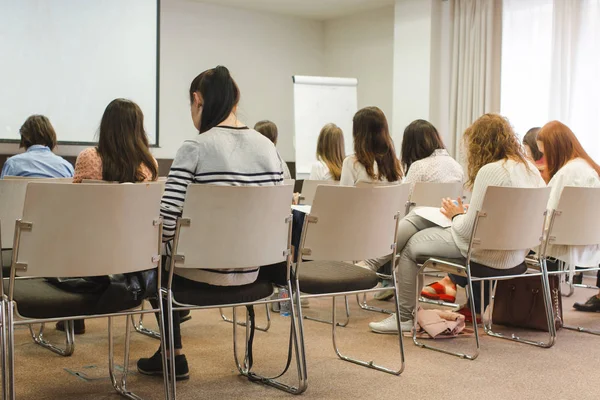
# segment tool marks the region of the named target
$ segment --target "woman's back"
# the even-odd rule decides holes
[[[437,149],[430,156],[414,162],[410,167],[405,178],[405,183],[428,182],[444,183],[459,182],[463,182],[464,178],[464,171],[461,165],[455,159],[451,157],[445,149]]]
[[[95,180],[105,180],[103,176],[103,168],[102,159],[96,148],[89,148],[82,151],[77,157],[73,179],[73,183],[81,183],[84,179]],[[152,173],[146,165],[140,164],[139,168],[143,176],[143,181],[149,181],[154,179]],[[157,165],[156,160],[155,163]]]

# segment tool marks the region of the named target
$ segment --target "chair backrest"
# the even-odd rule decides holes
[[[376,181],[358,181],[355,186],[359,188],[369,187],[386,186],[392,186],[397,185],[400,183],[395,183]]]
[[[284,179],[283,184],[286,185],[295,185],[295,179]]]
[[[302,189],[300,197],[300,204],[312,205],[315,195],[318,186],[326,185],[333,186],[339,186],[339,181],[334,181],[312,180],[304,180],[303,182]]]
[[[596,245],[600,244],[600,221],[597,217],[600,204],[600,188],[578,187],[564,187],[548,234],[550,237],[549,244],[554,245]]]
[[[9,180],[23,180],[27,181],[46,182],[55,182],[68,183],[72,183],[73,179],[72,177],[55,178],[35,177],[13,176],[6,176],[2,179]]]
[[[396,216],[403,217],[404,210],[399,211],[399,204],[403,204],[408,200],[410,185],[397,185],[393,186],[380,186],[363,188],[339,186],[319,186],[308,219],[315,221],[307,223],[304,242],[301,246],[305,250],[310,249],[310,254],[303,255],[304,259],[338,261],[359,260],[370,259],[387,255],[391,253],[391,245],[395,242]]]
[[[140,185],[102,184],[70,185],[30,182],[27,188],[18,245],[14,250],[16,262],[26,264],[26,270],[17,270],[17,274],[21,276],[64,277],[96,276],[131,272],[155,268],[157,264],[160,244],[159,224],[161,190],[160,185]],[[22,226],[26,223],[31,223],[31,227]]]
[[[486,191],[484,199],[474,231],[473,238],[473,248],[491,250],[522,250],[534,248],[541,244],[545,222],[547,204],[551,188],[547,187],[537,188],[522,188],[489,186]]]
[[[291,214],[292,185],[262,186],[258,187],[244,186],[221,186],[201,184],[192,184],[188,186],[182,218],[189,219],[189,226],[182,224],[179,233],[179,239],[173,254],[185,256],[183,261],[176,261],[177,268],[195,268],[228,269],[247,268],[273,264],[285,261],[289,240],[289,218]]]
[[[3,249],[11,249],[13,245],[14,230],[15,226],[15,221],[22,217],[23,208],[27,186],[31,180],[21,179],[0,179],[0,220],[1,244]]]
[[[463,184],[460,182],[444,183],[422,182],[416,182],[414,186],[410,201],[416,205],[414,206],[435,207],[440,207],[443,198],[451,198],[455,199],[462,196],[463,192]]]

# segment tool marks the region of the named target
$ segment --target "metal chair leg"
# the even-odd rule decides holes
[[[250,329],[250,322],[246,311],[246,336],[245,334],[246,342],[243,362],[240,361],[237,347],[237,332],[238,328],[241,324],[237,320],[237,315],[235,307],[233,310],[233,337],[234,359],[240,373],[255,382],[258,382],[292,394],[301,394],[306,390],[307,385],[306,359],[305,355],[302,319],[300,300],[300,296],[294,296],[290,299],[291,309],[290,327],[298,377],[298,382],[297,386],[288,385],[277,380],[277,378],[270,378],[259,375],[251,371],[248,365],[248,340]],[[293,293],[291,283],[288,289],[290,293]]]
[[[337,326],[343,327],[345,327],[348,325],[350,317],[349,303],[348,302],[347,296],[344,296],[345,302],[346,319],[344,323],[337,323],[336,322]],[[332,324],[332,321],[314,317],[312,317],[304,315],[303,318],[309,320],[328,324]],[[332,319],[333,321],[333,317],[332,315]]]
[[[359,296],[361,295],[357,294],[356,296],[357,302],[359,306],[362,310],[381,313],[388,314],[393,314],[393,311],[390,310],[377,307],[368,305],[367,302],[367,298],[366,293],[364,293],[362,303],[361,301]]]
[[[7,375],[5,391],[6,399],[11,400],[16,400],[16,394],[15,372],[14,337],[14,302],[10,302],[6,301],[6,324],[7,340],[6,345],[7,353]]]
[[[487,335],[494,337],[531,345],[538,347],[547,348],[552,347],[556,339],[556,329],[554,321],[554,317],[549,283],[547,273],[543,271],[541,277],[542,281],[543,295],[549,332],[549,337],[547,341],[535,341],[521,338],[515,334],[507,335],[493,331],[492,328],[493,321],[492,320],[495,292],[495,286],[490,289],[493,294],[490,306],[489,319],[484,321],[484,330]]]
[[[255,329],[260,331],[267,332],[269,329],[271,325],[271,315],[270,311],[269,306],[268,304],[265,305],[267,322],[264,327],[256,326]],[[233,323],[233,319],[230,319],[227,317],[225,315],[222,308],[218,308],[222,319],[227,322],[232,323]],[[238,321],[239,326],[246,326],[246,323],[243,321]]]
[[[6,310],[6,301],[0,298],[0,340],[1,364],[0,368],[2,369],[1,373],[2,377],[2,399],[7,399],[8,395],[7,391],[8,387],[7,381],[8,375],[7,349],[6,344],[7,338],[6,333],[7,335]]]
[[[124,353],[123,370],[121,378],[119,382],[115,374],[114,359],[114,350],[113,327],[112,325],[113,317],[108,317],[108,333],[109,355],[109,373],[112,384],[117,393],[126,398],[133,400],[141,400],[142,398],[129,391],[126,386],[126,381],[128,372],[130,345],[130,324],[129,326],[130,318],[133,323],[133,319],[132,315],[127,315],[126,318],[125,328],[126,332],[125,337],[125,346]]]
[[[140,314],[140,316],[137,325],[133,317],[131,320],[133,326],[136,331],[137,332],[155,339],[161,340],[161,336],[160,333],[153,330],[147,328],[143,326],[143,319],[145,314]],[[145,304],[143,301],[141,310],[143,311],[145,306]]]
[[[332,341],[335,353],[342,360],[368,368],[398,376],[402,373],[405,367],[405,360],[403,342],[402,334],[400,331],[398,336],[401,364],[399,369],[392,369],[375,364],[373,360],[369,361],[364,361],[342,354],[338,346],[337,342],[336,329],[339,324],[333,323],[332,326]],[[395,302],[397,311],[396,316],[398,326],[401,330],[400,319],[399,305],[397,296],[395,296]],[[336,299],[335,295],[332,299],[332,318],[335,323],[336,320]]]
[[[477,326],[476,317],[474,317],[472,322],[475,338],[475,346],[476,348],[474,353],[470,354],[455,352],[429,345],[418,340],[417,335],[417,318],[414,316],[414,323],[412,335],[415,345],[427,349],[432,350],[470,360],[474,360],[478,357],[480,350],[480,344]],[[416,305],[419,303],[420,292],[423,286],[423,267],[421,267],[417,275]],[[470,276],[468,278],[467,295],[469,299],[471,310],[475,310],[474,300]]]
[[[75,348],[74,339],[74,320],[64,320],[65,334],[65,348],[61,348],[56,346],[44,339],[43,335],[44,331],[45,324],[41,324],[38,333],[34,332],[33,325],[28,325],[30,333],[34,342],[40,346],[45,348],[57,354],[62,356],[67,357],[71,356],[74,352]]]

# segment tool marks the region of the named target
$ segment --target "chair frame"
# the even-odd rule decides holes
[[[4,293],[3,284],[0,288],[1,304],[0,310],[2,327],[0,344],[2,348],[3,399],[16,399],[15,381],[14,326],[29,325],[31,331],[31,324],[42,324],[38,337],[42,340],[43,324],[47,322],[65,321],[65,326],[68,326],[67,335],[74,330],[72,321],[79,319],[108,318],[109,360],[109,373],[113,387],[117,393],[126,398],[133,400],[140,400],[141,398],[126,388],[126,383],[129,361],[129,349],[130,329],[129,320],[133,320],[131,316],[142,313],[159,313],[161,321],[163,312],[161,303],[159,309],[123,311],[116,313],[99,314],[53,318],[25,318],[21,320],[15,320],[15,315],[21,317],[16,310],[17,304],[14,300],[14,286],[16,278],[16,270],[24,268],[17,260],[19,250],[21,231],[33,229],[33,223],[18,219],[15,225],[15,231],[10,279],[8,294]],[[116,376],[114,366],[114,349],[112,317],[123,316],[127,317],[123,371],[119,380]],[[160,254],[162,246],[162,233],[163,227],[162,218],[159,217],[153,221],[153,226],[158,226],[157,233],[157,254]],[[158,255],[153,261],[157,266],[157,286],[160,291],[161,274],[160,259]],[[49,344],[42,345],[59,354],[61,350]],[[169,386],[165,373],[164,382],[165,394]],[[34,278],[32,277],[20,277],[19,280]]]
[[[173,337],[173,311],[222,308],[233,308],[233,341],[234,359],[239,372],[253,381],[267,385],[292,394],[301,394],[307,389],[306,361],[304,351],[304,339],[300,312],[300,296],[292,296],[288,299],[267,299],[251,302],[202,306],[187,304],[176,301],[172,288],[174,271],[178,262],[184,261],[184,256],[177,253],[182,226],[191,226],[192,220],[188,218],[179,217],[177,221],[169,267],[167,286],[159,288],[160,300],[166,300],[167,326],[169,337]],[[237,320],[236,307],[252,305],[263,305],[267,306],[272,303],[279,303],[284,301],[289,301],[291,305],[291,333],[295,355],[298,375],[298,385],[294,386],[283,383],[274,378],[265,377],[251,371],[249,364],[247,342],[243,362],[237,350],[238,338],[237,331],[242,322]],[[287,286],[289,293],[293,293],[293,286],[290,280],[290,272],[292,259],[291,242],[293,219],[291,213],[284,221],[288,226],[287,248],[283,255],[286,259],[287,277]],[[169,374],[164,374],[168,382],[168,399],[176,399],[176,380]],[[161,340],[162,355],[175,354],[174,341],[170,340],[167,348],[165,341]],[[175,358],[171,357],[168,361],[164,355],[162,361],[170,364],[164,370],[175,371]],[[251,322],[246,311],[246,339],[248,338],[251,326]],[[164,320],[159,323],[164,326]]]
[[[460,275],[468,279],[467,294],[471,311],[475,310],[474,295],[472,283],[476,281],[481,281],[481,297],[483,305],[485,280],[494,288],[490,291],[489,320],[483,322],[484,330],[487,335],[495,337],[544,348],[552,347],[556,339],[556,331],[554,323],[548,274],[545,257],[545,251],[548,238],[544,237],[544,226],[541,227],[540,245],[542,250],[536,268],[540,271],[518,275],[478,278],[471,276],[471,259],[474,246],[478,244],[477,229],[481,219],[487,217],[486,213],[477,211],[474,226],[471,235],[466,260],[464,265],[449,262],[432,257],[420,266],[417,277],[416,305],[419,305],[420,293],[423,283],[424,269],[429,267],[439,271]],[[543,342],[523,339],[513,334],[509,336],[492,330],[492,320],[495,286],[494,281],[525,277],[526,276],[538,276],[542,279],[543,294],[548,326],[549,339]],[[480,354],[480,341],[476,316],[472,322],[475,340],[475,351],[471,354],[455,352],[426,344],[417,339],[417,320],[415,317],[412,335],[413,341],[417,346],[474,361]],[[547,210],[544,215],[548,214]]]
[[[396,276],[395,272],[397,267],[394,267],[394,272],[392,275],[396,313],[396,317],[399,330],[399,348],[401,364],[398,369],[387,368],[376,364],[372,361],[365,361],[343,354],[339,349],[337,337],[337,327],[340,326],[337,322],[336,307],[336,297],[341,296],[355,295],[357,296],[364,293],[377,292],[385,290],[389,290],[389,288],[376,288],[364,290],[318,294],[303,294],[297,297],[304,299],[327,297],[332,297],[332,342],[335,353],[342,360],[368,368],[398,376],[405,370],[405,356],[402,336],[398,297],[397,292]],[[311,250],[305,247],[305,242],[309,224],[317,224],[318,220],[316,217],[307,215],[304,221],[300,243],[300,255],[311,255]],[[400,211],[394,216],[395,222],[394,239],[391,245],[392,255],[392,265],[396,266],[398,257],[396,244],[398,224],[401,218]],[[301,291],[300,281],[298,277],[302,264],[302,256],[299,256],[296,268],[296,278],[295,285],[299,294]],[[302,317],[302,309],[299,301],[299,313]]]

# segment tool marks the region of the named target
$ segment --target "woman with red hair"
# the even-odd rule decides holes
[[[540,130],[537,136],[538,149],[544,154],[545,167],[542,171],[542,176],[552,188],[548,205],[548,209],[556,209],[564,187],[568,186],[585,187],[600,187],[600,167],[587,153],[570,128],[558,121],[551,121]],[[589,246],[554,246],[550,245],[548,251],[548,256],[564,261],[571,265],[586,267],[598,266],[600,262],[600,246],[595,245]],[[585,304],[575,303],[574,308],[581,311],[600,311],[600,294],[591,297]],[[600,287],[600,276],[596,285]]]

